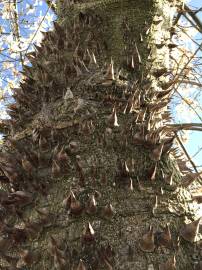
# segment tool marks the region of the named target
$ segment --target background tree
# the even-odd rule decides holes
[[[1,193],[1,237],[0,245],[2,269],[142,269],[201,269],[199,232],[200,214],[196,210],[196,201],[202,200],[200,196],[191,196],[188,188],[200,174],[191,172],[185,161],[177,157],[177,150],[172,147],[175,138],[179,139],[177,133],[183,129],[201,129],[201,124],[170,124],[169,103],[176,84],[180,82],[191,58],[171,74],[171,51],[176,45],[172,40],[175,29],[172,23],[176,8],[183,11],[184,7],[182,2],[162,1],[116,1],[76,3],[57,2],[58,23],[54,23],[54,31],[45,33],[42,47],[36,46],[36,51],[28,54],[33,67],[23,66],[24,79],[19,88],[13,89],[15,102],[8,107],[11,119],[2,121],[1,128],[6,135],[0,158],[2,188]]]

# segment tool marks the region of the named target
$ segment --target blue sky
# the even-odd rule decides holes
[[[198,132],[194,131],[196,132],[191,132],[189,136],[190,138],[187,144],[185,144],[186,148],[188,151],[191,157],[202,147],[202,132]],[[202,7],[202,1],[200,0],[192,0],[188,2],[189,6],[193,8],[198,8]],[[196,155],[193,159],[196,165],[198,166],[202,166],[202,151],[200,151],[198,155]],[[202,34],[199,34],[195,37],[199,44],[201,44],[202,42]],[[197,15],[200,19],[202,22],[202,11],[198,13],[197,14]],[[199,118],[197,117],[196,117],[191,121],[196,122],[201,122]],[[202,106],[202,96],[201,94],[199,98],[200,99],[200,103]],[[199,56],[202,57],[202,54],[200,50]],[[200,167],[199,170],[202,170],[202,167]],[[200,116],[202,117],[202,113]],[[202,74],[202,72],[200,73]],[[202,75],[200,76],[202,77]]]

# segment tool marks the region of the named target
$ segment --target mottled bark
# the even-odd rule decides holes
[[[78,270],[93,269],[155,270],[190,269],[200,269],[200,245],[185,240],[184,224],[197,219],[196,204],[190,203],[191,195],[183,186],[183,180],[172,147],[174,133],[165,127],[170,118],[168,110],[172,85],[168,77],[164,76],[169,68],[170,34],[173,12],[176,7],[175,1],[99,1],[76,3],[69,7],[64,3],[58,3],[59,24],[55,24],[55,30],[46,34],[41,48],[36,48],[36,53],[29,55],[33,68],[24,67],[26,78],[20,89],[14,90],[16,104],[10,107],[11,120],[3,122],[0,127],[8,134],[0,158],[2,192],[0,200],[2,217],[0,246],[2,267],[13,266],[5,269],[74,269]],[[144,240],[150,226],[150,241],[146,245]],[[164,264],[167,260],[171,262],[170,266]],[[197,241],[201,237],[197,233]],[[16,191],[27,192],[22,194]],[[182,5],[178,0],[177,5]]]

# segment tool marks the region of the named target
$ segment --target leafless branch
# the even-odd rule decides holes
[[[200,44],[193,39],[187,32],[188,31],[185,31],[183,27],[181,27],[177,26],[180,28],[180,32],[181,31],[187,36],[191,39],[192,43],[193,42],[198,46],[200,46]]]
[[[196,30],[200,32],[200,30],[196,24],[194,24],[194,22],[190,19],[189,18],[186,14],[183,14],[183,15],[190,24],[192,26],[196,29],[198,29]]]
[[[201,122],[202,120],[202,118],[191,104],[180,94],[178,90],[175,89],[176,92],[185,103],[191,108],[198,117],[200,120]]]
[[[50,9],[50,6],[48,6],[48,8],[45,14],[39,24],[37,29],[36,30],[30,42],[27,47],[27,48],[25,52],[25,56],[27,52],[28,52],[29,48],[30,47],[32,43],[40,28],[42,24],[45,19],[45,18],[47,15]]]
[[[194,81],[186,80],[182,80],[181,83],[190,84],[195,86],[202,87],[202,83],[201,83]]]
[[[188,104],[188,103],[177,90],[181,84],[183,80],[184,79],[180,77],[183,73],[183,72],[188,65],[194,57],[202,47],[202,43],[195,51],[192,55],[188,60],[187,62],[181,70],[175,77],[174,79],[178,84],[175,88],[174,86],[174,90],[173,95],[176,91],[178,94],[178,96],[179,94],[181,98],[194,110],[201,121],[202,121],[201,119],[202,119],[200,116],[190,104]]]
[[[202,147],[200,147],[197,151],[192,157],[193,158],[197,156],[202,150]]]
[[[168,124],[163,128],[165,129],[169,129],[167,130],[171,129],[174,133],[175,132],[182,130],[191,130],[202,131],[202,123],[182,123],[180,124]]]
[[[192,158],[191,158],[186,150],[186,149],[183,144],[178,135],[177,136],[177,132],[174,132],[177,140],[181,147],[184,153],[192,166],[196,173],[199,173],[194,162],[193,162]],[[201,176],[197,177],[202,181],[202,180]]]
[[[176,17],[173,23],[173,25],[176,25],[178,22],[182,14],[182,12],[179,12]]]
[[[20,34],[18,22],[17,4],[16,0],[13,1],[15,9],[14,11],[13,9],[13,17],[11,13],[11,15],[13,26],[13,33],[15,39],[16,37],[16,41],[17,39],[19,45],[18,45],[20,49],[21,49],[20,46]],[[24,61],[23,58],[22,53],[21,51],[19,52],[21,64],[23,65]]]
[[[197,27],[202,34],[202,23],[196,15],[196,13],[191,10],[185,3],[184,6],[185,11],[187,11],[187,12],[191,17],[198,27]]]
[[[56,13],[56,7],[54,3],[52,1],[48,0],[44,0],[50,9],[55,13]]]

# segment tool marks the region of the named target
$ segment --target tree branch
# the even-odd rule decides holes
[[[200,51],[202,47],[202,43],[195,51],[192,55],[188,60],[187,63],[186,62],[183,68],[182,68],[179,74],[177,74],[175,80],[177,81],[179,78],[180,80],[179,81],[177,87],[175,89],[175,93],[181,84],[181,81],[184,79],[180,79],[180,78],[180,77],[183,73],[183,72],[188,65],[194,57],[199,51],[199,49]]]
[[[197,24],[193,24],[195,23],[190,19],[189,18],[186,14],[183,14],[183,15],[186,19],[186,21],[187,19],[189,23],[196,29],[197,29],[197,31],[201,32],[200,29],[200,27],[199,29]]]
[[[14,0],[13,4],[14,3],[15,10],[13,12],[14,17],[13,20],[13,30],[14,38],[15,36],[17,40],[19,45],[18,45],[21,51],[20,38],[20,34],[18,22],[17,4],[16,0]],[[23,54],[22,56],[22,51],[19,52],[21,64],[22,66],[24,63]]]
[[[202,147],[200,147],[197,151],[192,157],[192,158],[196,156],[202,151]]]
[[[200,120],[201,122],[202,120],[202,118],[201,117],[192,105],[189,103],[187,101],[179,92],[179,91],[175,89],[176,92],[181,98],[194,112],[196,114]]]
[[[189,130],[202,131],[202,124],[198,123],[184,123],[180,124],[168,124],[163,128],[165,129],[169,129],[167,130],[171,129],[174,133],[175,132],[182,130]]]
[[[49,5],[48,8],[45,14],[39,24],[38,27],[35,32],[34,35],[33,35],[31,40],[27,47],[27,48],[24,55],[26,56],[27,53],[32,43],[40,28],[42,24],[45,19],[45,18],[49,11],[51,7]]]
[[[177,136],[177,132],[174,132],[177,140],[181,147],[184,153],[189,161],[193,168],[196,173],[199,173],[194,162],[193,162],[191,158],[186,150],[186,149],[183,144],[178,135]],[[197,177],[202,181],[202,180],[201,176]],[[200,183],[201,185],[201,182]]]
[[[182,80],[181,83],[184,83],[194,85],[200,87],[202,87],[202,83],[196,82],[196,81]]]
[[[202,23],[196,15],[196,13],[195,13],[185,4],[184,3],[184,8],[185,10],[191,17],[198,27],[200,32],[202,33]]]
[[[44,0],[50,9],[56,14],[56,5],[52,2],[50,1],[52,0]]]
[[[179,12],[176,17],[173,23],[173,25],[176,25],[178,22],[182,14],[182,12]]]

